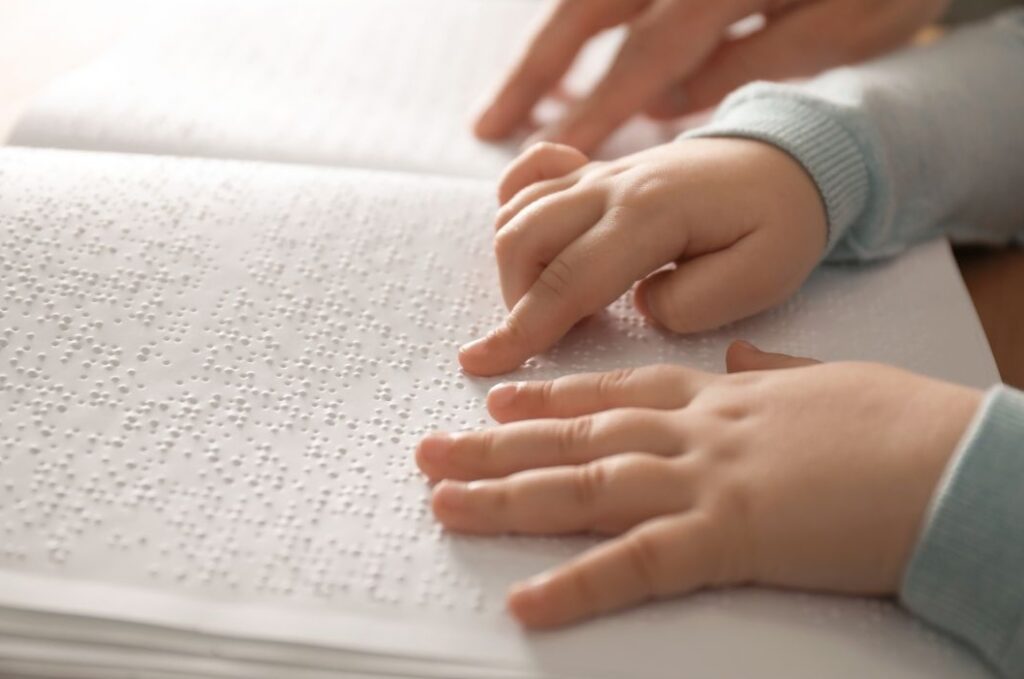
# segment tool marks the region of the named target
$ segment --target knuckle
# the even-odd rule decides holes
[[[669,593],[663,575],[664,569],[659,542],[650,532],[640,529],[624,537],[623,545],[630,573],[640,586],[644,597],[648,599],[665,595]]]
[[[574,268],[560,256],[550,262],[538,276],[537,284],[552,297],[558,300],[571,300],[574,294],[574,287],[575,277]]]
[[[607,484],[607,470],[604,465],[596,462],[591,462],[578,467],[573,478],[574,498],[579,506],[587,508],[594,507]]]
[[[513,177],[519,179],[525,178],[530,179],[543,176],[543,168],[549,163],[551,158],[560,154],[560,145],[549,141],[539,141],[531,144],[526,150],[521,153],[509,168],[505,171],[501,182],[506,183]],[[532,180],[527,186],[537,182]]]
[[[649,223],[658,223],[654,218],[674,218],[673,213],[678,208],[664,199],[671,198],[679,194],[679,187],[673,185],[673,179],[665,173],[649,168],[633,168],[614,177],[610,195],[612,207],[609,211],[614,210],[621,212],[619,219],[630,220],[633,225],[642,226]]]
[[[536,387],[535,391],[536,399],[541,407],[550,407],[556,405],[556,380],[550,380],[539,383]]]
[[[694,403],[703,415],[713,420],[720,426],[724,423],[733,424],[743,421],[752,415],[754,411],[754,406],[748,393],[750,387],[756,384],[757,376],[752,373],[736,373],[723,380],[706,388],[694,399]]]
[[[499,262],[505,262],[512,258],[520,249],[520,242],[521,238],[517,230],[512,228],[501,228],[495,235],[493,243],[494,251],[495,255]]]
[[[514,312],[508,315],[502,327],[505,336],[509,340],[516,346],[520,347],[525,351],[534,352],[535,346],[535,340],[532,333],[526,328],[518,315]]]
[[[644,173],[629,172],[619,176],[616,181],[617,185],[615,199],[617,204],[624,207],[641,208],[646,206],[659,188],[659,180]]]
[[[747,419],[751,414],[751,410],[747,404],[741,401],[734,399],[723,399],[710,408],[712,415],[718,419],[726,422],[737,423]]]
[[[602,187],[606,182],[623,173],[628,169],[623,163],[618,162],[595,160],[590,160],[587,165],[584,171],[579,174],[578,186],[583,187]]]
[[[707,408],[701,406],[698,411],[694,411],[688,419],[689,437],[695,444],[694,456],[704,467],[709,478],[707,486],[708,498],[712,500],[717,497],[722,484],[732,483],[729,477],[749,456],[749,432],[748,427],[725,421]],[[726,488],[725,493],[732,492]]]
[[[559,188],[560,178],[544,180],[538,177],[535,181],[526,185],[508,202],[498,209],[495,220],[496,234],[519,232],[520,236],[536,225],[546,210],[558,204],[562,196]]]
[[[481,463],[486,464],[493,460],[496,444],[496,435],[493,429],[480,431],[476,437],[474,456],[468,458],[476,457]],[[457,448],[463,442],[469,443],[470,439],[466,437],[458,437],[454,443]]]
[[[489,501],[490,509],[495,516],[503,516],[509,513],[511,502],[511,492],[508,484],[500,481],[487,483],[482,487]]]
[[[577,451],[586,446],[591,439],[593,428],[593,418],[588,416],[571,419],[560,426],[557,443],[557,451],[561,459],[571,463]]]
[[[656,432],[660,433],[665,431],[667,421],[664,411],[641,407],[625,407],[607,411],[595,416],[601,419],[602,429],[607,430],[619,429],[625,432],[642,431]],[[625,454],[621,459],[634,462],[648,458],[648,453],[638,452]],[[604,432],[599,432],[599,436]]]
[[[603,593],[600,587],[593,581],[593,577],[587,569],[575,568],[568,571],[565,576],[567,588],[571,593],[576,605],[583,616],[588,616],[599,611],[601,607],[599,602],[603,601]]]
[[[613,370],[599,375],[596,382],[596,392],[600,400],[606,403],[611,401],[634,377],[636,370],[628,367]]]
[[[494,225],[496,234],[502,232],[504,227],[513,219],[520,209],[515,200],[515,195],[513,198],[499,208],[495,214]],[[504,188],[500,190],[508,190]]]
[[[695,456],[681,454],[665,460],[665,473],[677,487],[691,491],[695,491],[705,476],[706,472],[700,461],[694,459]],[[694,500],[690,496],[684,503],[685,509],[691,509],[694,505]]]
[[[652,479],[673,473],[671,461],[660,456],[647,453],[635,452],[620,454],[605,460],[607,477],[618,481],[627,480],[639,486],[644,486],[650,483]]]

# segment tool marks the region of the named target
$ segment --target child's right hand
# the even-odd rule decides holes
[[[502,425],[485,430],[433,435],[421,442],[416,454],[418,466],[434,481],[433,512],[447,529],[465,533],[554,535],[592,532],[616,536],[554,569],[512,588],[508,607],[528,627],[556,627],[648,600],[673,596],[709,587],[751,584],[851,594],[890,595],[898,591],[940,477],[982,399],[982,392],[881,365],[858,363],[817,364],[810,360],[762,352],[739,342],[726,353],[727,376],[667,365],[496,386],[488,396],[488,409]]]
[[[603,309],[638,282],[635,298],[638,310],[675,332],[688,333],[710,329],[775,306],[796,291],[821,258],[827,239],[827,216],[817,188],[802,166],[780,149],[754,140],[724,138],[687,140],[663,145],[615,161],[590,163],[584,155],[568,146],[537,144],[510,165],[500,185],[495,246],[503,295],[511,313],[497,329],[460,349],[460,363],[470,374],[491,375],[514,371],[524,360],[549,348],[582,319]]]

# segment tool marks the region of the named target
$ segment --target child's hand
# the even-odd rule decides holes
[[[740,139],[698,139],[671,143],[607,163],[588,163],[586,157],[570,147],[547,144],[535,145],[509,167],[500,185],[495,247],[504,297],[511,312],[504,323],[484,338],[461,348],[460,363],[470,373],[486,375],[508,372],[555,343],[579,320],[604,308],[639,281],[635,300],[641,311],[676,332],[687,333],[709,329],[772,307],[794,293],[821,258],[827,235],[826,214],[815,184],[796,161],[771,145]]]
[[[545,534],[592,532],[617,536],[557,569],[514,587],[507,602],[513,614],[529,627],[557,626],[655,598],[673,596],[700,588],[751,583],[802,589],[876,595],[895,593],[912,550],[928,503],[944,467],[980,401],[980,392],[875,364],[828,364],[763,353],[745,344],[733,344],[726,358],[730,371],[761,370],[721,376],[670,366],[566,377],[551,382],[498,385],[488,397],[489,410],[503,425],[490,430],[424,439],[417,452],[417,463],[432,480],[443,480],[435,489],[432,509],[445,527],[459,532]]]

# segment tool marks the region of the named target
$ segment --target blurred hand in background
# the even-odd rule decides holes
[[[711,107],[737,87],[755,80],[774,80],[811,75],[834,66],[860,61],[905,44],[921,27],[941,17],[949,0],[552,0],[517,60],[475,121],[474,132],[484,140],[503,139],[529,120],[536,104],[558,85],[584,46],[599,32],[625,24],[629,31],[613,63],[591,92],[571,106],[563,118],[539,134],[543,139],[573,146],[588,154],[628,119],[641,112],[657,119],[674,118]],[[760,14],[765,18],[763,28],[735,37],[731,29],[738,21]]]

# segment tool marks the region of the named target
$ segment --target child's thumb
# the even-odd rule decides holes
[[[788,285],[784,287],[775,281],[772,272],[757,263],[756,243],[751,242],[742,247],[733,247],[699,256],[679,264],[676,268],[659,271],[641,282],[636,291],[636,305],[642,313],[673,332],[685,334],[709,330],[762,311],[779,303],[791,292]]]
[[[790,356],[785,354],[764,352],[748,342],[740,340],[732,343],[726,351],[726,366],[729,373],[750,371],[773,370],[803,367],[820,363],[820,361],[808,358]]]

